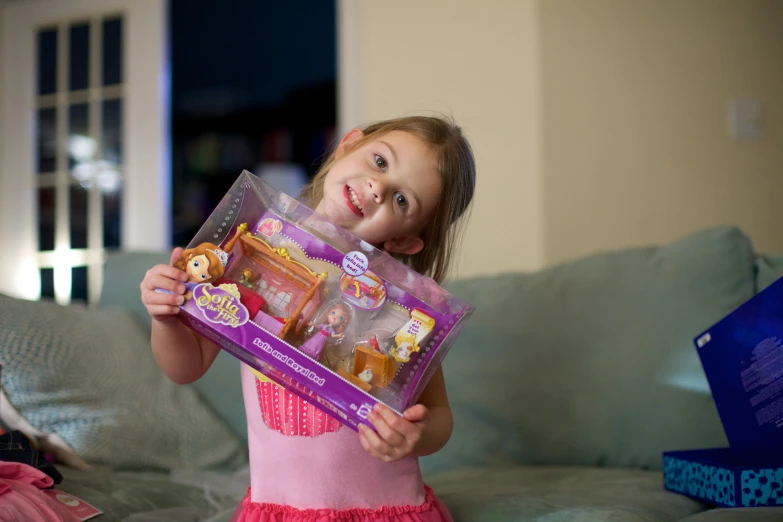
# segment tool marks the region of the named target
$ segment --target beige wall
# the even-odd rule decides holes
[[[392,2],[344,2],[339,6],[350,13],[341,13],[341,39],[356,46],[341,51],[341,80],[344,85],[358,85],[357,97],[343,101],[344,127],[374,120],[435,110],[451,116],[463,127],[474,147],[478,169],[476,202],[458,268],[458,275],[465,276],[481,272],[535,268],[541,264],[543,251],[537,109],[537,77],[530,72],[537,69],[536,26],[533,0],[490,2],[439,0],[427,1],[404,0]],[[348,68],[345,60],[354,60]]]
[[[455,115],[474,143],[479,173],[477,200],[458,276],[534,268],[605,249],[663,242],[704,227],[726,223],[738,225],[750,235],[759,250],[783,252],[783,68],[783,2],[776,0],[619,0],[430,1],[364,2],[358,5],[346,0],[341,6],[351,5],[353,21],[340,31],[352,31],[353,52],[342,65],[340,80],[353,86],[355,95],[344,101],[340,112],[359,122],[432,109]],[[767,130],[760,142],[733,143],[727,134],[726,103],[730,97],[751,97],[762,101]]]
[[[549,263],[608,248],[667,241],[694,230],[717,224],[736,224],[748,233],[759,250],[783,252],[783,69],[783,2],[772,0],[547,0],[540,2],[541,68],[543,100],[542,116],[545,260]],[[761,100],[767,129],[761,142],[732,143],[727,131],[726,102],[733,97],[749,97]]]

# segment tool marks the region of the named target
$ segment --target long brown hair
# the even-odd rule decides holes
[[[432,219],[423,230],[422,237],[424,248],[419,253],[411,255],[394,253],[393,256],[416,271],[441,283],[447,274],[457,248],[458,241],[463,232],[475,190],[476,168],[472,150],[460,127],[451,120],[444,117],[420,116],[409,116],[370,124],[362,128],[363,135],[345,148],[343,154],[347,155],[371,140],[393,131],[402,131],[410,133],[432,147],[437,157],[437,166],[442,182],[441,196]],[[323,197],[323,186],[326,175],[338,158],[336,152],[332,152],[315,175],[311,183],[304,187],[301,197],[307,205],[314,209]]]

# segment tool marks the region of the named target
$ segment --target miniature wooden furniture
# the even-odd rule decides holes
[[[305,308],[310,302],[314,301],[313,311],[320,301],[320,289],[328,274],[323,273],[319,274],[303,264],[292,259],[286,248],[273,248],[262,239],[247,231],[247,225],[243,223],[237,229],[235,235],[226,246],[227,251],[233,249],[237,240],[241,246],[242,255],[247,257],[260,266],[262,270],[270,272],[276,276],[283,279],[301,291],[301,295],[296,296],[296,307],[286,319],[285,323],[279,334],[280,339],[285,339],[297,324]]]
[[[371,348],[357,345],[354,349],[354,364],[353,373],[358,376],[366,367],[372,371],[373,377],[371,381],[372,386],[384,388],[389,385],[394,375],[395,366],[390,357]]]

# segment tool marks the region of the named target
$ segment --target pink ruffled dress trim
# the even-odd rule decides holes
[[[282,505],[266,503],[255,503],[250,500],[250,490],[232,518],[230,522],[329,522],[333,521],[368,522],[454,522],[443,503],[434,494],[430,487],[425,486],[426,498],[423,504],[416,506],[409,505],[401,506],[386,506],[376,509],[358,508],[343,510],[321,509],[310,509],[302,510]]]

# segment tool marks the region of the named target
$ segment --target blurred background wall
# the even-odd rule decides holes
[[[470,139],[476,156],[478,184],[474,208],[462,254],[459,274],[538,268],[545,263],[544,240],[544,194],[542,190],[541,119],[539,25],[536,1],[452,2],[445,0],[430,2],[403,1],[390,4],[367,2],[342,2],[341,7],[354,10],[355,24],[345,29],[356,33],[358,55],[356,59],[357,81],[359,96],[349,113],[356,122],[434,111],[454,117]]]
[[[596,251],[668,241],[694,230],[718,224],[739,225],[762,251],[783,251],[783,206],[777,200],[783,192],[783,29],[783,2],[764,0],[535,0],[472,2],[403,0],[391,3],[341,1],[341,6],[350,11],[359,55],[347,57],[356,62],[359,98],[346,111],[351,123],[434,109],[454,116],[472,139],[478,163],[478,194],[458,275],[534,269]],[[729,103],[731,99],[751,99],[760,103],[763,132],[755,139],[735,140],[729,130]]]

